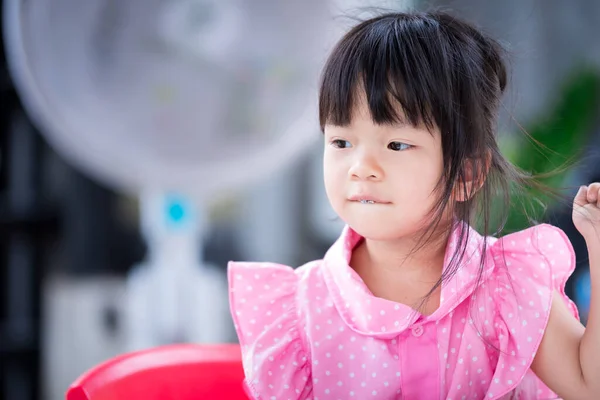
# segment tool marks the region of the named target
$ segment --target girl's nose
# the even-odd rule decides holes
[[[375,157],[367,154],[363,154],[358,156],[349,171],[349,174],[352,179],[365,180],[369,180],[376,181],[382,179],[383,175],[383,171],[381,167],[377,161]]]

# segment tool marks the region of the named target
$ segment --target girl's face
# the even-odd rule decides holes
[[[440,133],[436,131],[432,133],[425,128],[418,128],[408,125],[375,125],[370,116],[365,101],[357,107],[350,125],[345,127],[326,125],[324,129],[325,144],[324,159],[324,179],[327,196],[333,208],[343,221],[363,237],[374,240],[391,240],[412,236],[421,232],[430,222],[429,217],[439,195],[438,186],[443,170],[443,157]]]

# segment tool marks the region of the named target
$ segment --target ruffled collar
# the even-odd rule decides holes
[[[428,316],[423,316],[408,306],[374,296],[357,273],[349,266],[353,250],[362,237],[348,226],[344,228],[341,235],[324,256],[324,277],[334,303],[345,323],[352,329],[362,334],[384,338],[392,338],[417,322],[436,321],[446,316],[459,304],[472,294],[476,288],[481,260],[481,251],[484,241],[488,241],[482,281],[489,276],[493,268],[493,261],[490,250],[496,239],[483,237],[472,228],[464,223],[457,222],[450,236],[444,259],[444,271],[448,267],[459,240],[461,230],[465,228],[467,244],[466,252],[454,276],[443,284],[441,289],[440,306],[434,313]]]

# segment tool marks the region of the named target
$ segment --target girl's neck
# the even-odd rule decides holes
[[[442,273],[447,243],[449,234],[446,230],[429,237],[424,238],[425,243],[419,243],[419,237],[408,237],[385,241],[365,239],[355,248],[353,255],[353,267],[366,268],[370,269],[370,274],[380,272],[386,275],[397,274],[407,277],[424,278],[432,278],[436,281]],[[358,274],[362,272],[357,270]]]
[[[420,247],[417,240],[400,239],[392,241],[378,241],[365,239],[356,246],[352,255],[351,266],[362,279],[373,295],[392,301],[404,304],[413,308],[424,315],[431,315],[440,305],[440,286],[429,296],[430,292],[442,274],[448,234],[439,234]]]

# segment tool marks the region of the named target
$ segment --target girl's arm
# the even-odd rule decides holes
[[[592,288],[591,302],[587,328],[583,327],[580,322],[573,318],[564,302],[558,293],[554,293],[549,320],[544,336],[532,365],[532,369],[548,387],[566,400],[575,399],[600,399],[600,195],[600,183],[594,183],[587,188],[583,186],[576,195],[572,221],[584,238],[588,248]]]

